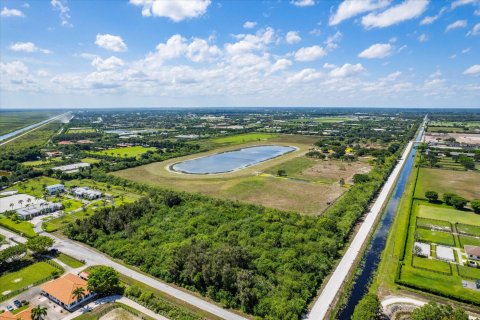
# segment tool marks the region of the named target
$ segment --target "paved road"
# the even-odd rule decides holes
[[[168,285],[158,280],[131,269],[114,261],[109,257],[85,245],[66,239],[62,239],[50,234],[43,232],[42,234],[50,237],[55,240],[54,248],[80,260],[85,260],[87,265],[104,265],[111,266],[119,272],[136,280],[146,284],[178,299],[186,302],[200,309],[208,312],[221,318],[229,320],[246,320],[246,318],[224,309],[214,304],[188,293]],[[21,239],[22,237],[14,234],[7,230],[0,228],[0,233],[8,236],[13,235]]]
[[[376,219],[381,214],[382,209],[395,185],[395,182],[400,173],[403,166],[415,142],[411,141],[408,144],[401,158],[384,185],[378,197],[374,203],[370,211],[366,216],[358,232],[351,243],[320,295],[315,302],[307,318],[309,320],[319,320],[325,318],[330,307],[334,302],[335,298],[341,289],[344,281],[348,276],[350,271],[354,266],[354,264],[364,244],[368,239],[370,232],[375,225]]]

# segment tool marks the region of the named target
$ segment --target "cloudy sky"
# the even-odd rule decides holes
[[[378,0],[342,1],[308,0],[266,1],[155,0],[81,1],[66,0],[8,1],[0,0],[1,19],[0,32],[0,107],[178,107],[217,106],[422,107],[480,107],[480,0]]]

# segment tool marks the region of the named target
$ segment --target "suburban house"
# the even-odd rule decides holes
[[[87,163],[79,162],[81,163],[77,163],[60,166],[54,167],[51,169],[55,171],[60,171],[66,173],[72,173],[77,172],[82,168],[90,167],[90,165],[91,164]]]
[[[465,245],[464,248],[466,255],[467,253],[468,258],[474,260],[479,260],[480,262],[480,247],[478,246]]]
[[[103,194],[99,191],[91,189],[87,187],[78,187],[74,189],[73,190],[72,192],[75,197],[88,199],[91,200],[100,198],[102,195]]]
[[[37,203],[27,205],[26,207],[18,209],[16,211],[18,217],[24,220],[29,220],[37,216],[48,213],[57,211],[63,208],[62,204],[58,203],[54,203],[43,200],[38,200]]]
[[[0,314],[0,320],[31,320],[32,318],[31,316],[32,312],[32,308],[30,307],[16,314],[11,313],[13,312],[7,311],[6,311]]]
[[[50,194],[55,194],[59,192],[64,192],[65,189],[63,184],[55,184],[53,185],[48,186],[44,189]]]
[[[64,308],[69,311],[70,311],[84,302],[96,296],[96,293],[90,292],[87,287],[87,281],[83,279],[76,275],[69,273],[64,276],[49,282],[45,284],[41,287],[42,295],[46,296],[51,300]],[[82,299],[78,299],[71,293],[78,288],[84,288],[84,295]]]

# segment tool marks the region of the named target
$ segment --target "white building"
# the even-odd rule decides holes
[[[53,166],[52,170],[59,171],[61,171],[65,173],[72,173],[77,172],[82,168],[90,167],[90,165],[89,163],[85,163],[82,162],[78,163],[60,166],[54,167]]]
[[[64,192],[65,189],[63,184],[55,184],[53,185],[48,186],[44,189],[50,194],[55,194],[60,192]]]
[[[62,204],[58,203],[54,203],[43,200],[37,200],[37,202],[30,204],[23,208],[16,210],[18,217],[24,220],[29,220],[35,217],[40,215],[57,211],[63,208]]]
[[[91,200],[100,198],[102,195],[103,194],[99,191],[91,189],[87,187],[78,187],[74,189],[73,190],[72,192],[75,197],[87,199]]]

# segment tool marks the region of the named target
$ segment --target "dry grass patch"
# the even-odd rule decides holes
[[[361,161],[353,162],[348,162],[336,160],[320,160],[311,167],[306,169],[302,173],[306,176],[314,178],[331,180],[332,182],[337,181],[343,178],[346,182],[351,183],[353,182],[353,175],[359,173],[367,173],[371,170],[372,166],[366,162]]]

